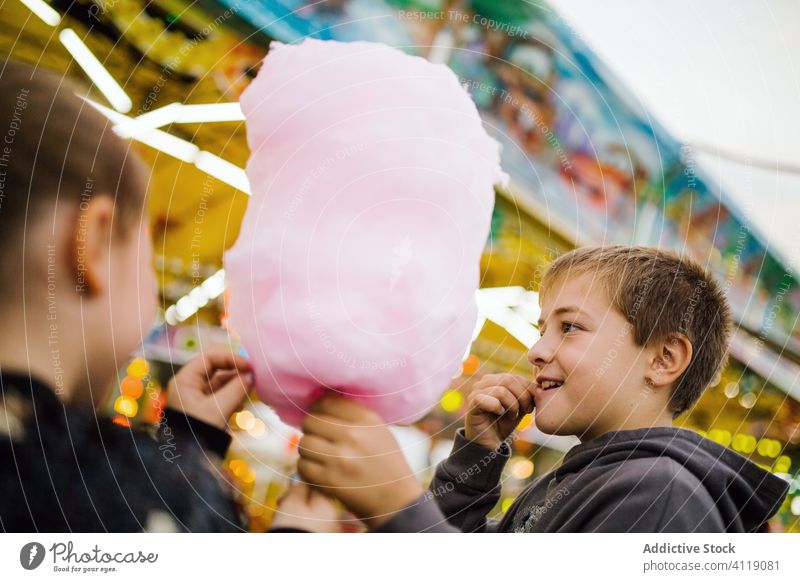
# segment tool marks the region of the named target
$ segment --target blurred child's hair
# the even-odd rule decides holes
[[[76,212],[82,203],[95,195],[107,195],[114,199],[114,231],[123,234],[136,218],[142,215],[147,183],[142,164],[130,148],[130,144],[114,134],[109,121],[75,93],[86,94],[77,85],[57,74],[9,59],[0,63],[0,160],[4,174],[0,187],[0,243],[7,252],[3,264],[9,268],[8,249],[22,249],[21,239],[26,223],[39,219],[44,209],[50,207],[49,215],[52,220],[54,204],[74,205]]]
[[[544,275],[540,291],[540,297],[547,295],[557,283],[568,278],[586,275],[599,282],[606,291],[611,302],[623,315],[630,324],[637,345],[645,346],[654,341],[668,340],[671,334],[683,333],[693,345],[693,357],[688,367],[675,383],[669,404],[674,418],[688,409],[700,396],[705,388],[716,379],[726,363],[731,329],[731,316],[727,300],[720,286],[706,270],[696,262],[673,252],[657,248],[630,246],[581,247],[558,258]]]

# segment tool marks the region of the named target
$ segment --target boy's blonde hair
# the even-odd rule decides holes
[[[631,325],[634,341],[641,346],[668,339],[671,334],[681,333],[687,337],[693,348],[693,356],[688,368],[675,383],[669,404],[674,417],[685,411],[699,398],[703,391],[719,375],[727,360],[727,354],[732,325],[729,305],[721,287],[703,267],[693,260],[663,249],[632,246],[581,247],[560,257],[549,267],[543,278],[540,290],[540,297],[547,295],[557,283],[567,278],[588,275],[605,289],[609,299]]]

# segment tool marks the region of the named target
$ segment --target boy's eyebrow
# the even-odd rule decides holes
[[[584,313],[576,306],[566,306],[560,307],[555,309],[553,313],[554,316],[563,315],[561,314],[574,312],[577,313]],[[537,325],[540,329],[545,323],[543,319],[539,318],[537,322]]]

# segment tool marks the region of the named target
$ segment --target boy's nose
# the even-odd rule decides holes
[[[551,361],[553,356],[553,349],[548,344],[544,337],[541,337],[530,349],[528,353],[528,359],[531,364],[541,369],[543,366]]]

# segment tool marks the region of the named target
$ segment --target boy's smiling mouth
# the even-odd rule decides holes
[[[549,378],[543,376],[539,376],[536,380],[538,388],[544,391],[552,390],[561,387],[565,381]]]

